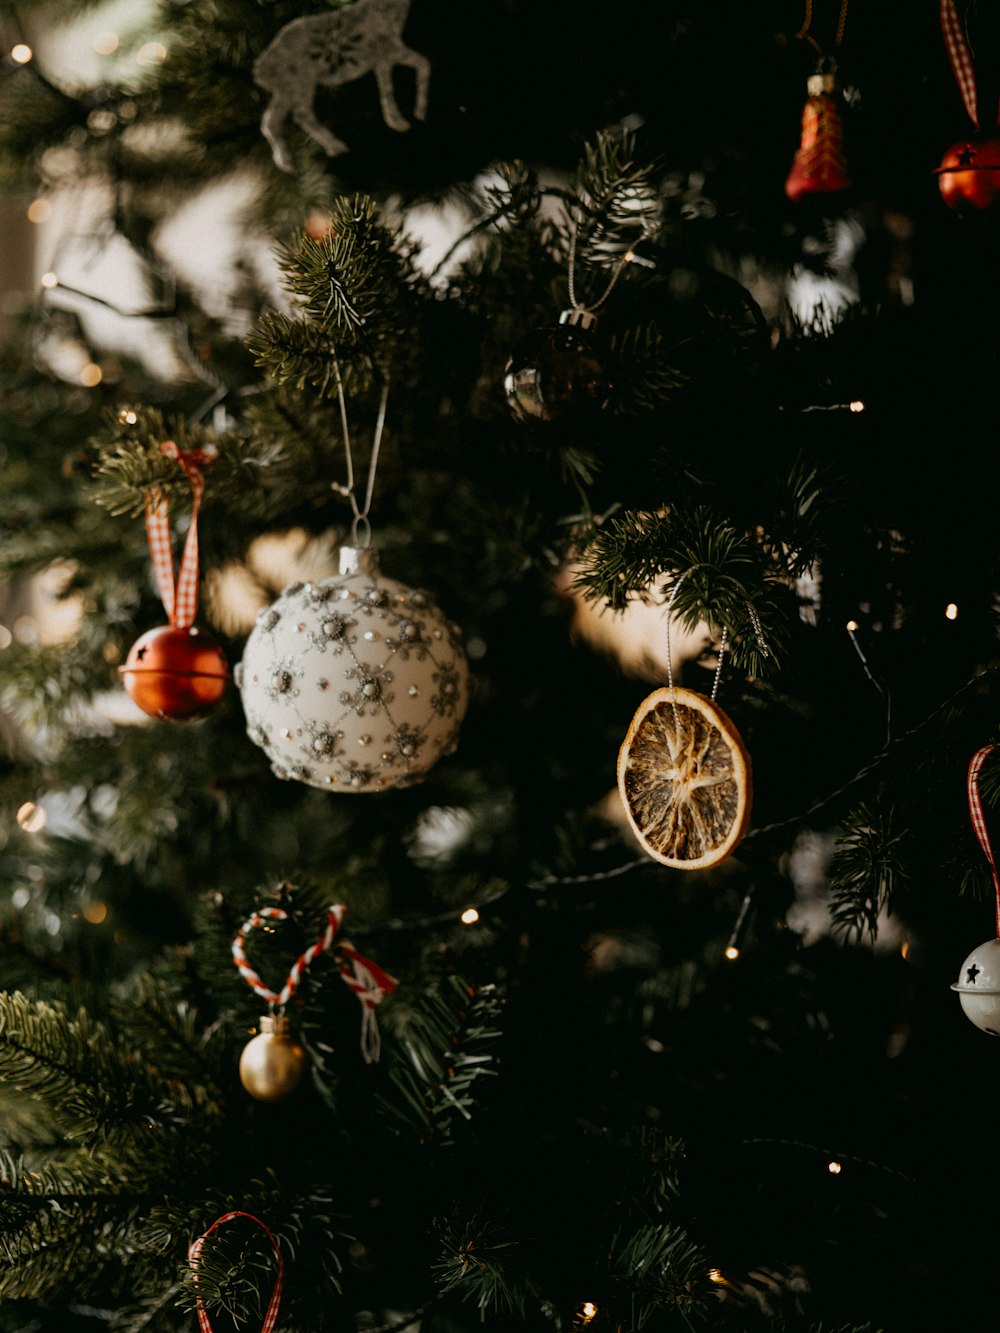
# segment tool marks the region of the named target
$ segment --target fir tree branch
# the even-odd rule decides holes
[[[892,913],[894,904],[910,878],[905,858],[910,839],[907,828],[898,826],[895,811],[864,802],[843,820],[843,828],[830,869],[833,920],[836,927],[847,935],[859,938],[865,933],[873,942],[877,934],[879,917],[883,912]]]
[[[442,1294],[454,1293],[464,1301],[475,1304],[483,1317],[514,1312],[523,1318],[529,1301],[538,1299],[538,1291],[521,1258],[518,1242],[505,1234],[502,1224],[473,1217],[463,1224],[447,1218],[435,1221],[441,1245],[442,1257],[433,1266]]]
[[[777,662],[785,635],[777,604],[780,589],[776,584],[779,573],[759,545],[705,505],[659,514],[626,511],[599,529],[580,557],[580,572],[575,582],[589,599],[605,599],[614,610],[623,610],[631,597],[657,585],[664,598],[673,596],[672,614],[691,630],[702,620],[728,630],[734,664],[757,675]],[[753,620],[754,612],[760,624],[760,635]]]
[[[455,975],[423,994],[406,1014],[398,1004],[386,1066],[398,1097],[379,1096],[380,1105],[397,1131],[416,1135],[422,1141],[432,1137],[440,1143],[450,1142],[458,1119],[470,1121],[481,1079],[494,1073],[492,1047],[501,1034],[496,1025],[501,1005],[494,985],[473,988]]]

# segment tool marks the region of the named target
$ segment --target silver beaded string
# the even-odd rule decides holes
[[[668,686],[674,715],[675,725],[679,730],[679,720],[675,697],[675,689],[671,648],[671,614],[673,605],[684,579],[699,566],[691,566],[674,582],[666,607],[666,638]],[[721,678],[725,653],[728,645],[728,627],[723,627],[720,639],[716,668],[710,696],[712,702],[716,701]],[[753,603],[748,599],[746,605],[758,646],[763,656],[771,657],[770,650],[765,640],[760,620]]]

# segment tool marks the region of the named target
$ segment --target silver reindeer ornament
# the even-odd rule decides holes
[[[297,18],[285,25],[255,61],[253,72],[255,82],[272,95],[260,126],[270,145],[276,166],[289,173],[294,170],[293,160],[282,132],[289,116],[332,157],[348,151],[348,145],[315,118],[314,101],[317,88],[335,88],[372,72],[376,77],[382,113],[386,125],[399,132],[411,128],[396,103],[393,87],[393,69],[400,64],[416,71],[415,120],[425,119],[431,66],[427,57],[406,46],[401,35],[410,9],[410,0],[355,0],[330,12]]]

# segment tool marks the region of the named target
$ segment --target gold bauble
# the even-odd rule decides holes
[[[266,1015],[261,1019],[260,1032],[244,1047],[239,1064],[240,1079],[247,1092],[256,1099],[265,1102],[276,1101],[290,1094],[299,1083],[308,1059],[306,1051],[290,1037],[287,1018]]]

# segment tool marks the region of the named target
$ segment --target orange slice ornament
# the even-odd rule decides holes
[[[748,824],[752,800],[751,760],[735,725],[714,701],[696,692],[676,687],[663,687],[648,696],[636,712],[620,750],[618,762],[618,785],[628,822],[646,853],[664,866],[679,869],[706,869],[724,860],[740,842]]]

